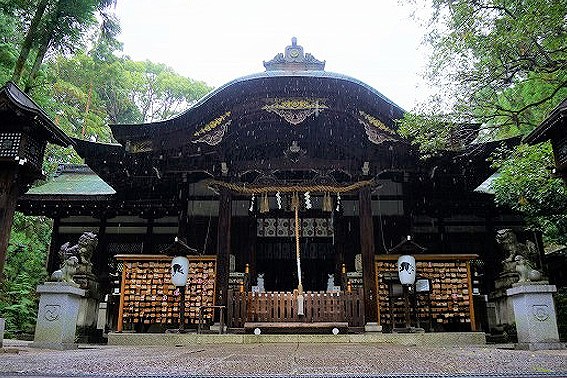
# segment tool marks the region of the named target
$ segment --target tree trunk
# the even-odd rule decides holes
[[[29,93],[33,85],[36,76],[40,68],[46,53],[53,38],[54,31],[59,19],[61,16],[63,11],[61,1],[59,1],[53,19],[49,22],[41,40],[36,57],[24,89],[24,93]]]
[[[49,46],[49,42],[51,41],[52,31],[50,29],[50,33],[46,33],[43,38],[40,47],[38,51],[33,65],[27,80],[26,81],[24,89],[24,93],[29,94],[33,86],[33,83],[38,72],[40,68],[41,64]]]
[[[23,43],[14,70],[11,81],[12,80],[16,85],[21,79],[25,64],[27,60],[34,42],[40,22],[43,17],[46,8],[50,0],[40,0],[37,9],[31,22],[30,26]]]

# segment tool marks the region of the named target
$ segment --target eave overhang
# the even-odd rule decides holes
[[[19,116],[24,115],[32,121],[28,125],[32,127],[31,131],[41,133],[48,142],[59,145],[63,147],[67,147],[73,145],[72,141],[60,128],[56,126],[46,113],[26,94],[22,91],[12,82],[7,82],[0,90],[0,102],[3,102],[9,106],[9,108]]]
[[[258,109],[253,109],[247,105],[253,102],[259,102],[282,98],[329,98],[332,103],[338,105],[337,111],[353,111],[360,109],[376,117],[389,128],[396,129],[396,121],[403,117],[404,110],[369,85],[348,76],[326,71],[267,71],[236,79],[218,88],[207,95],[182,114],[167,120],[151,123],[131,125],[110,125],[114,137],[124,145],[136,140],[155,139],[161,135],[174,132],[185,131],[191,135],[198,131],[199,127],[210,121],[212,115],[220,116],[229,112],[241,111],[240,115],[245,115],[249,119],[264,113]]]
[[[558,105],[540,125],[526,136],[524,137],[523,142],[533,145],[553,138],[561,132],[561,128],[567,124],[567,98],[563,102]],[[567,132],[564,128],[562,133],[566,134]]]

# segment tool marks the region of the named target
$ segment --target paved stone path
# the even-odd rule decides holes
[[[0,354],[0,376],[19,375],[50,375],[75,376],[80,375],[143,376],[220,375],[224,376],[267,375],[376,375],[407,374],[421,375],[429,373],[455,374],[522,373],[546,373],[555,376],[567,376],[567,350],[530,352],[496,348],[491,346],[449,347],[406,347],[381,344],[270,344],[194,345],[179,347],[133,347],[111,346],[81,346],[78,350],[65,351],[45,350],[29,348],[24,344],[16,345],[7,340],[5,345],[7,352]]]

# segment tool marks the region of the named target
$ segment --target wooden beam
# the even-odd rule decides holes
[[[421,261],[467,261],[477,259],[480,255],[471,253],[469,254],[417,254],[413,255],[418,262]],[[398,254],[390,254],[386,255],[382,254],[380,255],[376,255],[376,261],[397,261],[400,255]]]
[[[374,231],[371,206],[371,188],[367,186],[359,189],[359,207],[360,229],[360,242],[363,264],[363,280],[365,303],[365,322],[370,323],[377,322],[377,283],[375,271],[374,240]]]
[[[229,260],[231,241],[231,229],[232,201],[230,192],[225,188],[220,188],[219,211],[217,235],[217,275],[216,279],[217,297],[216,305],[227,305],[228,289],[229,267]]]

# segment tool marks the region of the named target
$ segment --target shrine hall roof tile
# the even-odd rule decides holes
[[[359,80],[344,74],[321,70],[305,71],[271,70],[273,71],[266,71],[244,76],[233,80],[212,91],[196,103],[194,107],[198,106],[225,89],[238,84],[245,82],[263,78],[290,77],[301,77],[324,78],[335,79],[348,82],[359,85],[391,105],[404,112],[404,110],[377,90],[369,85]]]
[[[212,102],[217,101],[220,103],[224,103],[223,94],[228,93],[245,84],[250,84],[264,80],[275,80],[284,78],[319,79],[329,83],[338,88],[345,83],[351,85],[355,88],[357,87],[365,92],[368,97],[367,100],[377,106],[376,99],[379,99],[383,106],[386,105],[387,109],[386,113],[393,119],[401,119],[406,111],[371,86],[359,80],[349,76],[333,72],[320,70],[303,70],[299,71],[277,70],[271,70],[257,73],[241,77],[233,80],[223,85],[212,91],[203,97],[187,110],[169,119],[155,122],[140,124],[115,124],[110,126],[115,137],[120,140],[122,136],[132,133],[137,134],[143,134],[156,127],[160,128],[174,125],[175,120],[182,119],[191,119],[192,116],[198,114],[202,108],[205,113],[208,107]],[[280,86],[275,85],[274,91],[281,90]],[[244,95],[239,92],[239,96]]]
[[[54,177],[45,183],[36,187],[31,188],[25,195],[26,197],[38,195],[45,196],[89,196],[114,195],[116,191],[91,170],[87,165],[75,165],[61,164]]]

